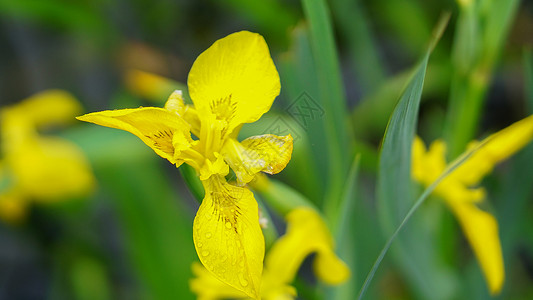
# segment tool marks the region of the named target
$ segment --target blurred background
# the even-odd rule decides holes
[[[162,106],[174,88],[184,85],[194,59],[215,41],[233,32],[244,30],[260,33],[266,40],[281,77],[282,94],[275,101],[273,110],[258,123],[243,129],[243,137],[262,133],[281,118],[283,128],[295,136],[295,154],[286,171],[276,177],[299,191],[319,206],[324,200],[328,159],[323,126],[324,117],[319,113],[302,122],[291,114],[291,106],[304,98],[320,111],[325,97],[319,87],[321,80],[331,75],[318,75],[312,47],[317,36],[310,37],[311,18],[299,0],[246,1],[126,0],[67,1],[61,0],[0,0],[0,109],[13,105],[39,92],[52,89],[69,91],[83,105],[79,114],[107,109]],[[73,119],[69,121],[37,128],[40,135],[63,138],[77,145],[89,161],[95,180],[90,191],[59,201],[36,201],[29,206],[26,216],[17,220],[0,222],[0,299],[194,299],[188,287],[191,261],[197,260],[192,241],[192,221],[198,205],[178,171],[130,134],[79,122]],[[387,237],[378,224],[374,195],[378,148],[393,106],[409,78],[411,69],[423,54],[439,16],[446,11],[451,12],[451,19],[429,62],[422,100],[418,133],[428,142],[443,136],[454,82],[460,82],[465,70],[479,68],[487,80],[478,96],[481,100],[472,137],[480,138],[532,113],[531,48],[533,41],[533,1],[517,1],[507,10],[498,14],[485,13],[492,1],[477,1],[480,13],[467,10],[468,1],[375,0],[326,0],[340,72],[348,131],[355,137],[354,150],[361,153],[361,171],[352,230],[357,263],[351,265],[354,274],[353,289],[357,291]],[[484,181],[489,191],[491,207],[499,220],[507,274],[506,285],[500,299],[533,299],[533,259],[532,152],[530,146],[520,157],[507,163]],[[453,288],[429,298],[415,280],[406,279],[393,259],[385,259],[366,299],[489,299],[478,265],[450,213],[439,211],[438,244],[440,261],[453,270]],[[159,91],[142,89],[149,83],[135,70],[152,73],[169,79]],[[8,154],[3,152],[0,161],[0,194],[8,189],[1,172],[1,162]],[[429,204],[421,209],[433,213],[441,207]],[[6,147],[7,138],[0,135],[0,145]]]

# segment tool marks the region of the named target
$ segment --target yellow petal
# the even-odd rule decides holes
[[[476,152],[462,165],[453,172],[453,176],[455,176],[468,185],[473,185],[478,184],[485,175],[491,172],[495,165],[508,158],[527,145],[533,138],[533,115],[515,123],[500,131],[490,136],[483,141],[485,144]],[[475,143],[470,146],[473,147]]]
[[[91,191],[94,186],[95,181],[89,164],[82,151],[74,144],[64,139],[47,137],[48,138],[40,138],[30,141],[18,148],[16,152],[10,154],[6,159],[13,174],[16,179],[16,185],[26,196],[38,201],[55,201],[71,197],[75,197],[84,195]]]
[[[457,217],[466,236],[477,258],[487,282],[490,292],[494,295],[499,293],[503,285],[505,275],[503,259],[498,232],[498,225],[494,217],[490,214],[477,208],[475,204],[459,201],[447,201],[453,211]]]
[[[169,79],[155,74],[134,69],[126,71],[125,78],[125,83],[129,90],[136,94],[149,100],[156,101],[160,103],[164,100],[167,95],[173,91],[176,87],[176,83]]]
[[[227,36],[217,41],[197,58],[192,67],[188,79],[189,93],[201,118],[206,114],[214,114],[220,120],[225,120],[228,125],[227,135],[231,133],[239,124],[253,122],[259,119],[263,114],[269,110],[275,98],[280,93],[280,82],[278,73],[270,56],[269,49],[263,37],[258,34],[245,31],[241,31]]]
[[[192,292],[196,294],[197,298],[205,300],[212,299],[237,299],[248,298],[245,293],[232,287],[218,279],[210,272],[199,263],[195,262],[192,265],[192,271],[195,278],[189,281],[189,285]]]
[[[245,293],[252,298],[259,298],[264,254],[264,239],[259,225],[258,214],[258,206],[250,190],[228,184],[222,176],[211,176],[209,180],[203,182],[206,194],[194,220],[193,229],[193,236],[196,249],[201,262],[214,276],[227,284]]]
[[[24,220],[26,216],[28,209],[28,204],[26,200],[15,192],[9,191],[4,193],[0,193],[0,219],[6,222],[13,224],[17,224]]]
[[[175,158],[179,157],[179,153],[175,156],[175,149],[173,141],[173,136],[177,131],[186,139],[176,139],[181,143],[181,151],[186,149],[194,143],[190,135],[190,126],[176,114],[164,109],[152,107],[142,108],[135,109],[126,109],[97,112],[84,115],[76,118],[79,120],[94,123],[103,126],[124,130],[134,134],[138,137],[147,145],[154,150],[157,154],[173,163],[182,163]]]
[[[350,270],[334,253],[333,240],[331,234],[319,214],[312,209],[304,207],[293,209],[286,217],[288,222],[287,233],[279,239],[275,243],[270,250],[265,262],[265,268],[271,272],[275,272],[277,278],[282,282],[288,283],[292,281],[305,257],[314,252],[318,253],[314,262],[314,268],[317,276],[323,281],[329,284],[340,284],[349,278],[350,274]]]
[[[68,92],[61,90],[47,90],[36,94],[24,100],[17,104],[5,109],[6,113],[13,113],[28,120],[32,124],[36,126],[41,126],[49,124],[58,124],[72,122],[74,117],[82,111],[81,106],[77,100]]]
[[[234,171],[237,177],[238,183],[247,183],[251,181],[257,172],[264,172],[270,174],[276,174],[283,170],[291,159],[293,147],[293,140],[291,135],[283,136],[278,136],[269,134],[251,137],[244,140],[240,143],[233,139],[229,139],[223,148],[222,153],[230,166]]]

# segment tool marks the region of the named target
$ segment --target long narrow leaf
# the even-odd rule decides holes
[[[378,212],[383,229],[387,235],[393,234],[402,223],[403,218],[412,206],[411,185],[411,146],[414,136],[417,122],[418,110],[428,61],[431,52],[447,24],[447,18],[442,18],[436,30],[436,34],[423,58],[416,68],[413,76],[400,99],[391,117],[386,131],[381,150],[377,184]],[[450,275],[450,270],[441,263],[436,256],[437,252],[431,240],[431,236],[425,226],[410,226],[408,233],[399,237],[394,249],[396,262],[406,275],[408,281],[421,298],[444,299],[451,297],[453,286]]]

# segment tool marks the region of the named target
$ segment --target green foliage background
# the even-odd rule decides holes
[[[451,146],[450,161],[463,152],[468,141],[481,138],[533,113],[533,6],[530,2],[474,0],[464,7],[454,1],[388,0],[217,1],[213,0],[192,1],[142,0],[124,1],[0,0],[0,105],[9,105],[46,88],[61,88],[72,92],[84,103],[86,111],[143,106],[162,106],[171,90],[158,100],[139,98],[124,85],[124,73],[131,68],[152,72],[183,83],[195,58],[217,39],[235,31],[248,30],[264,35],[281,76],[282,93],[275,102],[274,109],[256,123],[242,129],[243,136],[263,133],[279,120],[296,137],[293,158],[287,169],[275,177],[276,190],[270,195],[258,195],[276,211],[285,209],[279,195],[299,198],[321,209],[337,240],[338,252],[354,272],[349,282],[335,289],[314,285],[305,267],[296,283],[301,299],[354,299],[383,246],[415,201],[417,192],[409,180],[409,152],[414,132],[430,141],[443,136]],[[96,192],[88,198],[33,208],[28,222],[21,226],[0,225],[0,299],[193,299],[188,287],[191,262],[197,259],[192,242],[192,220],[198,204],[187,186],[187,170],[178,171],[130,134],[77,122],[70,129],[54,132],[79,144],[88,155],[99,183]],[[478,265],[453,217],[438,200],[429,197],[415,212],[386,255],[364,297],[370,299],[490,299]],[[533,145],[529,146],[485,179],[491,211],[499,221],[506,271],[506,284],[499,299],[528,299],[533,297],[533,193]],[[322,111],[309,116],[304,124],[290,109],[304,95]],[[441,13],[450,12],[451,20],[430,57],[428,46]],[[401,112],[404,123],[394,121]]]

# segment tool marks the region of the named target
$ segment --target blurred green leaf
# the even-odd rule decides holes
[[[525,85],[524,83],[526,98],[526,108],[529,113],[533,115],[533,51],[531,47],[525,50],[523,55],[524,65]]]
[[[180,294],[180,299],[193,299],[187,281],[192,277],[190,266],[196,257],[192,239],[192,212],[187,213],[188,209],[173,189],[161,166],[167,162],[159,157],[134,136],[122,131],[90,125],[84,125],[70,132],[69,137],[82,147],[91,161],[103,190],[111,195],[110,200],[116,209],[125,238],[126,252],[134,265],[136,273],[147,290],[151,299],[168,299]]]
[[[374,39],[364,6],[361,1],[341,0],[332,0],[330,2],[334,18],[338,22],[339,32],[347,42],[351,56],[352,63],[356,72],[358,81],[361,83],[360,88],[364,94],[375,91],[381,84],[385,78],[385,70]]]
[[[244,16],[252,23],[256,24],[266,36],[272,35],[279,43],[285,44],[287,33],[290,27],[294,26],[297,20],[296,15],[288,6],[286,2],[277,0],[250,1],[246,0],[227,0],[225,1],[218,1],[226,7],[230,7]]]
[[[315,114],[309,111],[303,111],[311,117],[294,115],[300,105],[304,105],[304,101],[309,101],[311,106],[316,103],[319,96],[318,81],[306,27],[301,24],[291,32],[292,43],[289,51],[279,59],[279,64],[282,87],[282,98],[286,112],[294,121],[287,123],[288,127],[301,135],[304,140],[308,140],[310,159],[302,162],[308,165],[304,168],[309,175],[303,178],[298,177],[298,181],[305,182],[304,186],[298,184],[298,189],[318,205],[322,204],[324,197],[324,185],[320,182],[327,182],[327,159],[322,159],[327,156],[326,130],[322,122],[320,114]],[[300,141],[294,141],[296,150],[299,146]],[[291,160],[298,159],[296,155]],[[292,161],[288,167],[291,168]]]
[[[449,104],[445,133],[445,137],[449,149],[448,153],[449,158],[453,158],[463,151],[468,143],[475,135],[483,107],[486,94],[491,81],[493,69],[506,38],[509,28],[517,10],[519,1],[515,0],[501,1],[477,0],[478,1],[460,1],[460,13],[458,17],[452,54],[453,75],[450,89]]]
[[[421,61],[415,69],[414,74],[399,100],[389,121],[382,145],[379,164],[377,187],[378,208],[379,218],[385,233],[392,235],[377,261],[378,265],[388,248],[399,231],[421,203],[417,202],[413,204],[411,176],[411,145],[415,134],[418,112],[428,60],[431,52],[447,24],[449,16],[441,19],[429,48]],[[416,216],[411,222],[405,232],[399,236],[393,248],[396,260],[405,275],[419,297],[429,299],[449,299],[453,293],[453,283],[450,272],[436,256],[437,252],[430,233],[423,224],[421,216]],[[369,281],[366,281],[361,293],[363,293]],[[373,276],[374,268],[369,277]]]
[[[113,27],[104,19],[95,6],[81,2],[75,2],[51,0],[19,0],[15,1],[7,0],[0,0],[0,14],[4,17],[9,17],[22,18],[31,21],[36,21],[55,26],[60,26],[66,29],[73,29],[78,32],[82,32],[91,34],[95,37],[107,36],[114,31]]]
[[[327,152],[328,176],[327,187],[325,199],[335,202],[334,206],[338,207],[340,202],[344,179],[348,173],[352,151],[352,136],[346,113],[346,102],[341,75],[338,56],[333,33],[329,10],[325,0],[302,0],[305,15],[309,23],[310,42],[318,78],[319,97],[317,101],[324,111],[323,121],[326,133]]]

